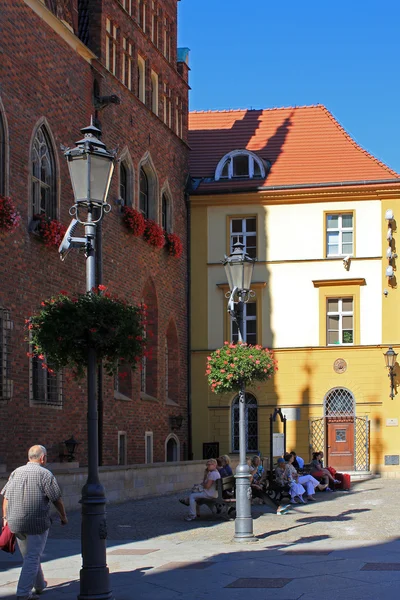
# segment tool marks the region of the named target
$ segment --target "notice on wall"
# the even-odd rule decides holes
[[[287,421],[299,421],[300,419],[300,408],[282,408],[282,412],[285,417],[286,417]]]
[[[398,425],[398,419],[396,418],[388,418],[390,419],[386,419],[386,426],[389,427],[397,427]]]
[[[284,434],[282,433],[273,433],[273,456],[275,457],[279,457],[283,456],[285,450],[284,445]]]

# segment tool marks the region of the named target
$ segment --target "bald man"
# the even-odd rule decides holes
[[[47,452],[45,447],[38,445],[29,448],[27,464],[18,468],[10,474],[8,481],[0,493],[4,496],[3,509],[3,521],[8,523],[10,530],[15,533],[23,559],[23,564],[17,587],[17,600],[37,600],[47,585],[43,575],[40,561],[45,547],[51,523],[50,514],[51,503],[53,503],[60,516],[62,525],[67,524],[67,518],[59,487],[55,477],[48,469],[44,468],[47,460]]]

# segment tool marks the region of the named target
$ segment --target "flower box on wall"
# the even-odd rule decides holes
[[[34,215],[29,228],[29,231],[40,238],[47,247],[56,247],[58,248],[62,241],[67,228],[62,223],[55,219],[51,219],[43,214],[41,215]]]
[[[16,208],[11,198],[6,196],[0,195],[0,234],[14,231],[18,226],[20,222],[21,217]]]

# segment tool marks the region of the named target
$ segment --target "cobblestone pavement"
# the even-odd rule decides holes
[[[316,493],[317,501],[304,506],[295,505],[287,515],[277,516],[269,506],[261,505],[253,505],[254,535],[286,543],[309,537],[324,539],[350,539],[381,540],[387,537],[396,535],[400,530],[400,519],[397,496],[400,483],[395,480],[374,479],[353,485],[352,492]],[[234,521],[225,521],[211,513],[206,507],[202,507],[202,518],[192,522],[183,521],[188,509],[177,501],[184,493],[133,501],[107,507],[108,539],[140,541],[158,538],[183,542],[212,540],[227,543],[231,542],[234,531]],[[79,538],[81,517],[79,512],[69,513],[69,527],[62,528],[56,520],[51,530],[50,538]]]

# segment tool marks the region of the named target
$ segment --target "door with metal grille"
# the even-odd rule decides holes
[[[355,438],[354,447],[355,469],[357,471],[369,471],[369,423],[368,416],[355,417]]]

